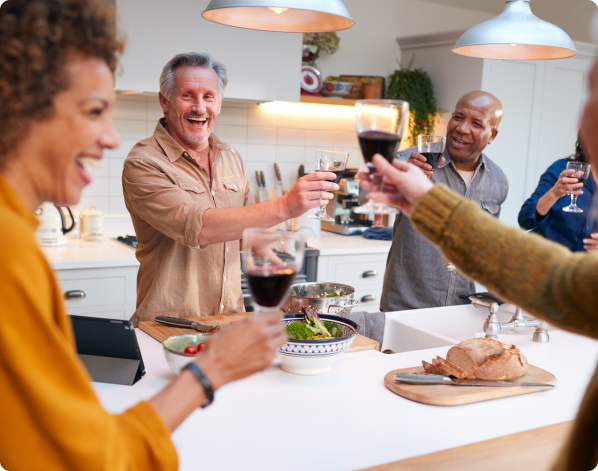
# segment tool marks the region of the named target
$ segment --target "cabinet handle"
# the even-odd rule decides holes
[[[376,296],[374,295],[366,295],[362,297],[361,298],[361,303],[363,303],[372,302],[376,300]]]
[[[377,276],[377,271],[375,270],[370,270],[363,272],[362,277],[365,278],[373,278]]]
[[[82,299],[86,298],[86,294],[84,291],[80,290],[72,290],[64,293],[64,298],[68,300],[75,299]]]

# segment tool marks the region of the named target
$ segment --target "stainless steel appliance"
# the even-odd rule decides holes
[[[321,221],[321,229],[325,231],[346,235],[360,235],[373,224],[366,215],[357,215],[352,212],[352,208],[359,206],[359,179],[355,179],[350,172],[348,176],[346,171],[345,177],[340,180],[339,185],[340,189],[334,192],[334,198],[327,206],[327,213],[336,220],[333,222]]]

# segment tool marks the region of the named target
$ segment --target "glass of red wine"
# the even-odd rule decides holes
[[[431,164],[433,173],[437,169],[445,149],[446,137],[442,136],[422,135],[418,135],[418,152],[426,158],[428,164]]]
[[[249,228],[243,231],[242,248],[242,260],[243,272],[248,284],[251,295],[252,304],[256,313],[274,311],[280,308],[297,272],[301,270],[303,263],[305,244],[302,235],[292,232],[258,228]]]
[[[578,179],[577,183],[585,184],[588,179],[590,175],[591,165],[583,162],[577,161],[571,161],[573,162],[568,162],[566,168],[567,170],[572,169],[576,172],[570,175],[569,174],[569,178],[576,178]],[[567,212],[580,213],[584,211],[576,205],[577,195],[571,194],[571,202],[569,206],[563,208],[563,211]],[[579,188],[571,189],[573,191],[577,191],[582,189],[583,187]]]
[[[356,111],[356,127],[363,156],[370,173],[371,191],[376,192],[383,192],[383,177],[375,174],[375,168],[372,162],[373,154],[380,154],[390,162],[394,159],[409,119],[409,103],[401,100],[391,100],[376,99],[372,100],[359,100],[355,103]],[[366,204],[354,208],[353,212],[360,214],[387,214],[389,210],[397,210],[369,199]]]
[[[320,149],[316,149],[316,172],[330,172],[336,174],[336,178],[333,180],[328,180],[338,184],[344,173],[348,159],[348,153]],[[334,222],[335,220],[326,213],[326,205],[322,205],[317,213],[311,214],[307,218],[319,219],[320,220]]]

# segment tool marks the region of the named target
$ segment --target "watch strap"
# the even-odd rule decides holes
[[[196,378],[202,386],[206,395],[206,398],[202,407],[206,407],[212,403],[214,399],[214,391],[212,386],[208,378],[200,368],[195,362],[191,362],[183,368],[190,371]]]

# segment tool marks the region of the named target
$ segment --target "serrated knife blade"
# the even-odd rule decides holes
[[[192,328],[198,331],[204,333],[208,333],[210,330],[217,331],[221,328],[218,326],[212,326],[204,325],[200,323],[191,321],[187,319],[165,316],[158,316],[153,319],[157,322],[166,325],[185,328]]]
[[[526,387],[553,388],[554,385],[543,383],[524,382],[502,381],[493,381],[474,379],[455,379],[450,377],[425,373],[399,373],[395,375],[395,380],[406,384],[423,385],[436,385],[441,384],[459,386],[496,387]]]

